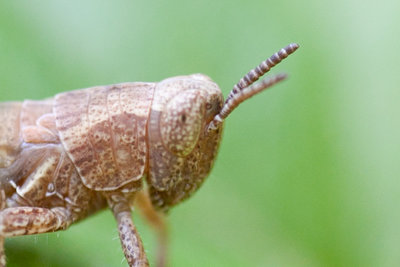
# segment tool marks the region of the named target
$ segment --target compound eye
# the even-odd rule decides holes
[[[180,93],[170,100],[161,115],[160,126],[160,130],[163,143],[168,149],[168,150],[177,155],[182,157],[188,155],[193,149],[197,143],[202,128],[205,111],[205,99],[199,90],[187,90],[181,93]]]

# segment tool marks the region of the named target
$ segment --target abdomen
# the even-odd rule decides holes
[[[7,102],[5,103],[0,103],[0,168],[4,168],[10,165],[15,159],[18,153],[22,141],[20,135],[20,119],[21,109],[22,103],[18,102]]]
[[[29,206],[52,208],[50,207],[70,206],[73,212],[75,210],[78,217],[85,213],[89,213],[91,204],[95,198],[98,203],[102,203],[94,193],[83,185],[77,172],[67,155],[59,139],[55,124],[55,117],[53,113],[53,99],[41,101],[30,101],[7,103],[0,103],[0,117],[2,121],[0,129],[0,182],[0,189],[5,192],[6,203],[1,203],[2,207]],[[82,205],[86,209],[81,209]]]

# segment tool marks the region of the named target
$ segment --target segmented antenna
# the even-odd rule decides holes
[[[226,99],[222,108],[220,112],[215,116],[213,120],[209,125],[207,129],[209,131],[216,128],[238,105],[247,99],[260,92],[270,87],[276,83],[281,81],[286,78],[286,74],[279,74],[269,79],[265,79],[258,83],[251,86],[256,81],[273,67],[278,64],[284,59],[298,49],[299,45],[295,43],[292,43],[287,46],[271,56],[266,60],[262,62],[255,68],[248,72],[233,88]]]

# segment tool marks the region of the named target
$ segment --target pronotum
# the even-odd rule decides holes
[[[5,266],[4,238],[64,230],[74,223],[106,207],[110,208],[116,218],[122,248],[129,266],[149,266],[140,237],[131,218],[131,207],[137,207],[148,221],[157,231],[159,243],[157,266],[165,266],[166,231],[163,220],[165,212],[188,197],[199,188],[210,171],[216,156],[221,137],[224,119],[243,101],[283,80],[286,76],[282,74],[254,83],[274,66],[298,48],[298,44],[290,44],[273,55],[243,77],[234,87],[224,102],[220,88],[209,77],[199,74],[169,78],[157,83],[132,82],[90,88],[61,93],[52,98],[40,101],[6,102],[0,105],[0,266]]]

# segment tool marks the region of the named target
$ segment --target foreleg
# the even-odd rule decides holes
[[[129,266],[134,267],[145,267],[149,265],[144,249],[141,239],[133,223],[132,218],[130,207],[126,199],[117,195],[113,195],[108,198],[109,205],[117,221],[118,225],[119,236],[124,254]]]
[[[167,248],[168,242],[167,229],[165,219],[165,215],[160,212],[156,211],[152,205],[147,192],[141,191],[136,195],[135,203],[144,217],[147,221],[154,229],[157,235],[158,246],[157,249],[157,258],[156,267],[165,267],[167,264]]]

